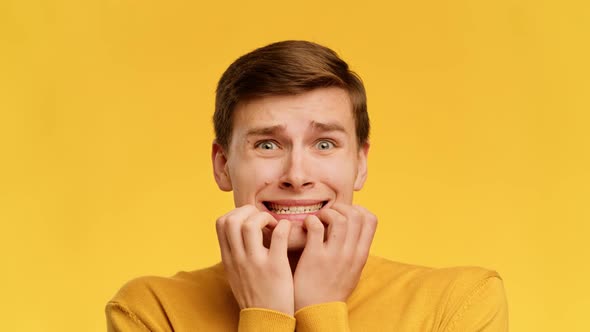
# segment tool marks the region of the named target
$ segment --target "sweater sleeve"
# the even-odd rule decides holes
[[[133,313],[124,306],[116,302],[109,302],[107,305],[105,310],[107,323],[107,332],[132,331],[136,331],[147,332],[151,330]]]
[[[296,328],[297,332],[310,332],[314,331],[329,332],[345,332],[350,331],[348,317],[348,309],[346,303],[342,302],[330,302],[305,307],[299,310],[295,313],[296,323]]]
[[[295,318],[284,313],[272,310],[260,308],[248,308],[240,310],[240,314],[238,332],[262,332],[266,331],[287,332],[293,332],[295,329]]]
[[[279,332],[293,332],[295,329],[295,318],[280,312],[266,309],[250,308],[241,310],[238,331],[241,332],[262,332],[266,331]],[[116,302],[109,302],[106,307],[107,327],[108,332],[130,331],[133,332],[146,332],[153,331],[142,320],[125,306]]]
[[[471,291],[463,301],[461,305],[455,313],[445,332],[465,331],[502,332],[508,332],[508,308],[502,281],[499,277],[490,277],[485,279]]]

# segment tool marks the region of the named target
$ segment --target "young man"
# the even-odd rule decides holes
[[[366,179],[369,125],[364,87],[361,81],[333,51],[317,44],[303,41],[286,41],[269,45],[242,56],[226,70],[218,84],[214,120],[216,136],[212,151],[214,175],[220,190],[233,191],[236,208],[218,219],[216,224],[222,263],[206,269],[181,273],[169,278],[147,277],[134,280],[123,287],[106,308],[108,329],[112,331],[338,331],[507,331],[507,308],[501,279],[495,272],[479,268],[434,269],[403,264],[368,255],[378,219],[364,207],[352,205],[353,191],[361,189]]]

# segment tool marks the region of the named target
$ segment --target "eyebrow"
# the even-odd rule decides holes
[[[324,132],[338,131],[341,132],[346,133],[346,131],[344,127],[340,124],[336,123],[324,123],[313,121],[312,120],[311,126],[313,129]]]
[[[273,125],[275,126],[264,127],[252,128],[247,131],[246,136],[258,136],[275,135],[286,130],[287,125]],[[311,121],[310,127],[314,130],[322,132],[331,132],[336,131],[346,133],[346,129],[341,125],[337,123],[324,123],[315,121]]]
[[[286,127],[287,126],[281,125],[273,125],[275,126],[252,128],[247,131],[246,136],[262,136],[275,134],[282,131],[285,131]]]

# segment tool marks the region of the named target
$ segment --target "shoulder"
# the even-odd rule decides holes
[[[216,305],[221,306],[232,307],[233,301],[230,289],[225,279],[221,263],[208,268],[189,272],[180,272],[170,277],[146,276],[133,279],[124,284],[107,304],[105,309],[108,323],[115,322],[143,326],[150,330],[166,330],[177,321],[186,321],[187,316],[183,318],[184,308],[194,308],[193,314],[208,314]]]
[[[384,258],[374,256],[370,256],[363,272],[363,279],[392,282],[399,284],[404,284],[410,287],[414,285],[424,287],[441,289],[441,288],[460,293],[468,290],[483,282],[494,280],[501,282],[502,279],[496,271],[481,267],[473,266],[463,266],[443,268],[435,268],[392,261]]]
[[[203,269],[188,272],[182,271],[170,277],[154,276],[144,276],[133,279],[125,283],[118,291],[110,302],[115,302],[127,305],[131,305],[135,303],[140,303],[144,304],[162,296],[179,295],[183,294],[187,289],[202,288],[201,291],[213,291],[219,287],[223,287],[226,282],[224,276],[222,266],[218,264],[211,267]]]
[[[444,331],[508,331],[508,307],[502,277],[495,271],[479,267],[453,267],[455,268],[440,269],[439,273],[446,278],[444,298],[448,299],[448,303],[445,307],[445,316],[441,324],[445,327]]]
[[[394,296],[410,306],[426,308],[430,307],[437,317],[433,317],[433,321],[437,321],[441,331],[469,331],[485,325],[491,326],[495,324],[507,328],[507,307],[502,278],[496,271],[481,267],[471,266],[464,266],[444,268],[436,268],[400,263],[377,257],[370,257],[363,275],[363,284],[370,285],[375,289],[373,294],[382,293]],[[501,328],[489,331],[505,331]]]

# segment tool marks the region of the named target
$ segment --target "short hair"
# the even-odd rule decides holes
[[[231,142],[234,109],[239,102],[267,96],[300,94],[317,88],[338,87],[347,91],[352,105],[357,141],[359,148],[368,141],[370,126],[368,114],[365,88],[359,76],[349,69],[348,64],[344,61],[332,50],[316,43],[305,41],[288,40],[274,43],[257,49],[240,57],[229,66],[220,79],[216,91],[215,111],[213,118],[216,140],[227,152]]]

